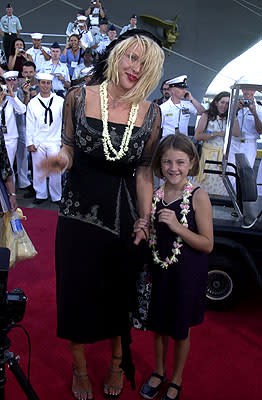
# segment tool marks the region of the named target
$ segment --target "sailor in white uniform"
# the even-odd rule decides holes
[[[254,97],[255,91],[253,90],[243,90],[243,99],[239,100],[238,107],[237,116],[239,124],[240,130],[240,136],[236,137],[232,137],[230,150],[229,157],[229,162],[235,163],[235,153],[244,153],[249,161],[251,167],[253,168],[255,162],[257,151],[257,141],[262,133],[262,106],[257,103]],[[262,193],[262,164],[260,161],[260,164],[257,176],[258,189],[258,193],[261,197]]]
[[[188,127],[190,116],[191,114],[196,115],[200,115],[206,110],[192,95],[187,89],[187,75],[183,75],[167,81],[166,83],[169,85],[171,96],[167,101],[160,105],[162,116],[162,137],[179,132],[183,134],[188,135]]]
[[[39,169],[40,163],[48,157],[55,155],[59,152],[61,144],[62,118],[63,98],[51,92],[52,86],[53,75],[46,73],[38,73],[37,76],[40,93],[28,103],[26,121],[26,138],[28,150],[32,152],[33,174],[33,186],[36,193],[35,204],[40,204],[48,198],[47,185],[46,179],[42,179],[42,174]],[[49,175],[49,193],[53,202],[59,202],[61,198],[61,173],[58,173]]]
[[[33,46],[26,51],[26,53],[32,56],[33,61],[36,66],[36,72],[39,72],[43,63],[43,62],[48,61],[51,59],[50,50],[48,47],[42,46],[41,41],[43,34],[39,33],[34,33],[32,34],[31,34],[33,45]]]
[[[16,80],[18,75],[18,71],[9,71],[5,72],[3,76],[7,83],[6,87],[1,86],[0,93],[0,134],[4,134],[5,143],[9,159],[12,169],[17,149],[18,137],[18,133],[15,115],[15,113],[20,114],[24,114],[26,111],[26,106],[20,101],[16,95],[13,90],[12,85],[9,80],[12,79]]]

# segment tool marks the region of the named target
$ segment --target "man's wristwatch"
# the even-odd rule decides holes
[[[16,196],[16,193],[8,193],[8,196],[12,197],[10,196]]]

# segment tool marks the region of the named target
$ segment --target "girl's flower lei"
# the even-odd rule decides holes
[[[171,257],[167,257],[164,261],[160,259],[158,250],[156,250],[157,240],[156,231],[154,225],[155,216],[156,210],[156,206],[159,201],[164,198],[164,194],[165,182],[154,194],[153,198],[151,214],[151,228],[149,238],[149,245],[152,249],[153,259],[156,264],[160,264],[161,268],[168,269],[169,265],[177,262],[178,260],[176,256],[181,254],[182,239],[179,235],[176,240],[173,242],[172,255]],[[189,202],[189,198],[192,194],[193,186],[191,182],[188,179],[183,190],[182,196],[182,200],[180,205],[182,217],[180,223],[188,229],[188,225],[186,216],[190,211]]]
[[[104,81],[100,86],[101,111],[103,124],[103,129],[102,138],[104,153],[108,161],[113,161],[120,160],[128,152],[128,148],[134,125],[137,117],[137,113],[139,108],[139,104],[132,104],[127,124],[120,147],[119,151],[115,150],[112,144],[109,132],[108,131],[108,92],[107,94],[108,81]]]

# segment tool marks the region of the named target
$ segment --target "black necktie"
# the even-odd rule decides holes
[[[7,107],[8,99],[2,108],[1,113],[1,124],[2,126],[6,126],[5,111],[6,105]]]
[[[47,123],[47,115],[49,110],[49,125],[51,125],[53,121],[53,117],[51,107],[53,101],[53,97],[52,97],[49,103],[48,108],[38,97],[38,99],[41,104],[45,109],[45,117],[44,121],[46,125]]]

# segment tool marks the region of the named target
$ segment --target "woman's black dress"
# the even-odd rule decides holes
[[[181,250],[181,254],[177,256],[179,262],[171,264],[167,270],[158,265],[152,263],[152,292],[150,305],[148,326],[150,330],[161,334],[165,334],[175,339],[179,340],[187,338],[189,328],[202,322],[204,317],[208,267],[206,254],[195,250],[184,242]],[[161,260],[172,255],[171,251],[173,244],[177,237],[175,233],[171,231],[165,223],[158,223],[157,216],[157,212],[163,208],[174,210],[179,221],[181,218],[181,199],[179,199],[167,205],[161,201],[157,203],[155,225],[157,237],[157,247]],[[187,217],[189,230],[197,232],[194,212],[192,202],[193,196],[198,187],[193,192],[189,199],[190,203],[190,211]]]
[[[58,323],[57,328],[58,336],[78,343],[89,343],[125,334],[128,323],[128,312],[133,298],[132,283],[135,277],[134,273],[143,259],[140,253],[142,246],[133,245],[132,231],[134,222],[137,218],[135,187],[135,168],[150,166],[152,154],[159,139],[160,116],[158,106],[151,104],[147,113],[142,127],[134,127],[127,155],[117,162],[106,161],[102,143],[102,120],[85,117],[85,88],[76,88],[69,93],[65,101],[65,128],[64,143],[74,146],[74,158],[73,165],[67,176],[63,192],[57,229],[56,246],[57,298]],[[124,125],[109,122],[109,130],[113,146],[118,149],[125,129]]]

